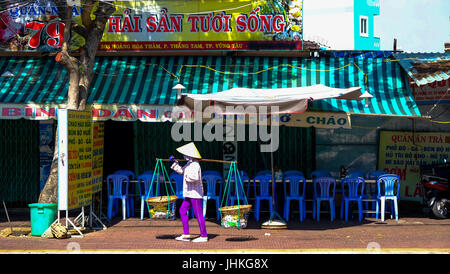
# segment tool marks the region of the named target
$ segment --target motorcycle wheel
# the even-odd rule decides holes
[[[432,208],[433,213],[437,218],[442,219],[448,218],[448,203],[447,199],[441,199],[435,201]]]

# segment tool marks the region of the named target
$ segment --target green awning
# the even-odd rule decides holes
[[[235,87],[258,88],[276,88],[306,86],[317,84],[338,88],[361,86],[363,92],[367,91],[374,96],[366,108],[364,101],[354,101],[330,99],[313,102],[309,105],[310,110],[332,111],[362,114],[421,116],[409,88],[407,76],[398,63],[382,58],[342,58],[252,57],[207,56],[138,56],[133,57],[97,57],[94,68],[95,74],[87,104],[117,104],[174,105],[176,101],[177,91],[172,89],[178,82],[184,85],[187,93],[208,93],[221,91]],[[32,102],[37,104],[54,103],[59,104],[67,102],[68,76],[64,68],[51,57],[0,57],[0,73],[10,72],[15,76],[7,77],[0,77],[0,103],[18,104]]]

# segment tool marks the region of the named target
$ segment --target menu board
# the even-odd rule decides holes
[[[93,146],[92,155],[92,193],[96,193],[102,190],[103,172],[103,166],[104,144],[104,122],[94,122],[93,125],[93,143],[92,148]]]
[[[406,200],[421,200],[423,195],[420,184],[420,166],[423,165],[443,163],[450,160],[450,133],[446,132],[409,132],[387,131],[380,131],[379,157],[378,162],[379,169],[395,174],[399,175],[401,180],[400,197]]]
[[[79,111],[75,110],[59,109],[58,112],[58,176],[58,210],[65,210],[83,207],[91,204],[92,200],[92,140],[92,115],[90,111]]]

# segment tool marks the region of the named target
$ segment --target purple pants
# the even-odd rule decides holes
[[[205,224],[205,220],[203,216],[202,204],[203,200],[202,199],[198,199],[186,197],[183,201],[179,210],[180,215],[183,226],[183,230],[185,235],[189,235],[189,217],[187,214],[192,205],[192,207],[194,212],[194,214],[197,219],[200,229],[200,236],[203,237],[207,237],[206,227]]]

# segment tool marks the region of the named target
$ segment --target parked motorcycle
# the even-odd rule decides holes
[[[449,217],[450,201],[450,188],[449,184],[450,180],[450,163],[442,163],[444,164],[425,165],[421,167],[421,182],[423,197],[424,204],[431,210],[436,217],[441,219]]]

